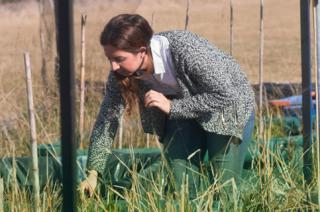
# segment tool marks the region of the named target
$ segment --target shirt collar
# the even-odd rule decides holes
[[[154,74],[158,75],[162,75],[166,72],[165,67],[166,56],[166,52],[169,46],[169,43],[166,37],[158,35],[154,35],[151,40],[151,43],[150,43],[153,60],[154,66]]]

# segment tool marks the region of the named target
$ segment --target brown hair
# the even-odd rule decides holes
[[[146,19],[139,15],[135,14],[121,14],[114,17],[107,23],[102,32],[100,38],[100,44],[103,46],[110,45],[118,49],[129,52],[133,53],[137,53],[142,46],[149,48],[151,38],[153,34],[153,31]],[[124,77],[112,72],[116,75],[121,88],[121,94],[124,99],[126,103],[126,110],[130,113],[134,105],[136,105],[138,98],[138,91],[137,80],[133,77]]]

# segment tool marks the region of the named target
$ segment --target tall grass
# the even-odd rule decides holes
[[[77,207],[82,211],[102,210],[115,211],[151,211],[214,211],[218,210],[227,211],[244,211],[305,210],[316,211],[318,207],[314,201],[315,195],[313,189],[316,185],[316,173],[312,185],[306,185],[303,178],[302,165],[302,147],[293,144],[285,149],[277,144],[273,148],[267,147],[268,143],[260,144],[269,150],[266,156],[256,150],[258,144],[252,145],[250,151],[256,155],[249,168],[244,170],[240,188],[232,180],[221,183],[218,175],[214,184],[209,177],[210,170],[205,163],[199,174],[201,182],[197,190],[197,196],[194,200],[190,200],[187,188],[188,181],[187,179],[181,189],[173,192],[167,192],[169,186],[175,187],[174,181],[170,180],[170,171],[165,162],[159,162],[153,172],[144,171],[137,171],[138,164],[133,163],[133,167],[126,167],[133,184],[128,188],[109,184],[105,184],[99,188],[93,198],[87,198],[79,195]],[[11,185],[4,190],[4,203],[5,211],[30,211],[33,206],[31,188],[19,187],[12,174]],[[53,184],[50,180],[41,192],[41,210],[46,211],[61,210],[61,183]],[[124,139],[126,147],[143,146],[143,141],[146,137],[141,133],[137,133],[136,127],[138,122],[125,127],[126,134]],[[271,137],[281,130],[281,125],[277,129],[271,124],[265,124],[265,141],[269,141]],[[258,137],[258,127],[255,128],[254,141]],[[269,119],[276,115],[269,111]],[[259,163],[264,170],[263,172],[259,171]]]

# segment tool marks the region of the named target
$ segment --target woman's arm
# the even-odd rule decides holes
[[[97,118],[91,135],[88,155],[87,170],[94,170],[102,175],[106,166],[107,159],[111,152],[112,145],[118,126],[118,121],[120,116],[123,109],[123,100],[121,96],[119,87],[116,79],[114,75],[110,72],[107,84],[106,93],[105,97],[102,104],[101,103],[100,111]]]

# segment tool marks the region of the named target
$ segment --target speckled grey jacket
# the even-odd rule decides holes
[[[166,37],[170,44],[170,48],[173,62],[177,76],[177,81],[180,92],[171,102],[171,110],[169,116],[170,119],[196,119],[206,131],[235,136],[242,139],[242,132],[246,123],[254,109],[255,104],[254,99],[254,93],[244,74],[236,60],[213,45],[206,40],[192,33],[185,31],[170,31],[159,33],[159,34]],[[124,108],[124,101],[120,94],[119,87],[113,74],[110,73],[107,84],[107,92],[103,102],[91,136],[88,157],[87,169],[92,170],[97,170],[101,175],[104,171],[118,125],[119,118]],[[141,114],[142,125],[145,132],[152,133],[162,136],[164,124],[165,116],[159,109],[155,108],[149,109],[142,107]],[[141,99],[150,88],[141,81],[139,86]]]

